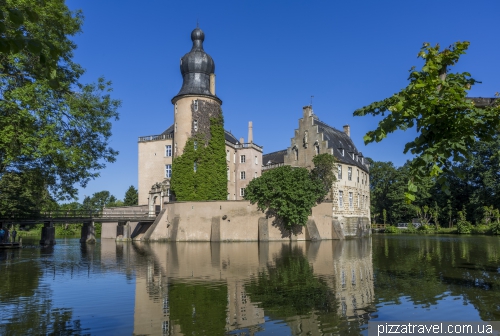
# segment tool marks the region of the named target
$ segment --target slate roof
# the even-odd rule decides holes
[[[498,98],[492,98],[474,97],[468,97],[467,99],[473,101],[476,107],[483,107],[494,106],[494,105]]]
[[[239,142],[229,131],[225,130],[225,140],[233,144],[239,144]],[[174,124],[173,124],[165,130],[161,135],[173,135],[174,131]]]
[[[364,161],[364,165],[361,162],[362,153],[357,150],[352,140],[345,132],[341,131],[322,122],[316,117],[314,119],[314,125],[318,125],[318,131],[323,134],[323,140],[327,141],[328,147],[333,149],[333,153],[338,162],[358,167],[364,171],[368,171],[368,161]],[[263,164],[267,165],[270,160],[271,164],[284,163],[284,157],[287,153],[287,149],[285,149],[263,155]],[[342,148],[344,151],[344,155],[342,155]]]
[[[367,165],[361,163],[362,153],[357,150],[351,138],[343,131],[341,131],[322,122],[318,119],[314,119],[314,125],[318,125],[318,131],[323,134],[323,140],[326,140],[328,143],[328,148],[332,148],[335,157],[339,162],[351,165],[356,166],[366,171],[368,171]],[[343,156],[342,154],[342,148],[344,151]]]
[[[284,156],[287,152],[287,149],[283,149],[285,150],[281,150],[263,155],[263,157],[262,161],[264,165],[280,163],[284,163]]]
[[[166,129],[163,133],[160,134],[162,135],[168,135],[172,134],[173,136],[174,130],[174,124],[171,125],[171,126]]]

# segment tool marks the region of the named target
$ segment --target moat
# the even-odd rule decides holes
[[[500,245],[497,237],[473,236],[376,235],[358,240],[281,243],[158,243],[118,242],[108,239],[99,240],[96,244],[81,245],[78,238],[58,239],[56,246],[40,248],[35,241],[23,240],[25,248],[17,250],[0,250],[0,335],[52,334],[77,335],[214,335],[230,334],[247,335],[322,335],[366,335],[368,321],[496,321],[500,320]]]

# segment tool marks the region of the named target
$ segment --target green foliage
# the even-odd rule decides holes
[[[127,190],[124,198],[123,205],[128,206],[138,205],[138,191],[132,184]]]
[[[419,184],[419,191],[413,204],[407,204],[405,201],[405,192],[407,189],[407,182],[411,175],[409,163],[397,168],[390,162],[382,162],[376,161],[371,164],[370,173],[370,195],[371,211],[373,215],[382,216],[382,221],[384,210],[386,210],[386,215],[385,222],[394,224],[404,222],[410,222],[415,214],[415,206],[421,207],[428,204],[431,196],[430,192],[432,189],[433,183],[430,178],[423,179]]]
[[[417,230],[413,224],[413,223],[410,222],[409,224],[408,222],[407,229],[403,232],[408,233],[416,233],[417,231]]]
[[[267,272],[260,272],[257,277],[245,285],[245,289],[250,296],[253,302],[260,302],[261,307],[265,309],[266,313],[274,318],[283,319],[308,314],[314,311],[326,312],[331,310],[336,311],[337,304],[334,294],[323,281],[314,275],[314,270],[302,252],[298,247],[291,248],[287,246],[282,249],[281,257],[277,259],[274,267],[269,266]]]
[[[21,0],[10,0],[0,3],[0,86],[2,93],[0,104],[0,180],[7,173],[24,173],[37,174],[42,186],[48,189],[58,200],[76,196],[76,183],[84,186],[92,179],[98,176],[98,170],[104,168],[106,163],[114,161],[117,152],[108,146],[111,133],[111,120],[117,119],[120,102],[110,98],[111,83],[101,78],[94,84],[81,84],[80,79],[84,72],[81,66],[72,61],[73,51],[76,47],[71,38],[81,31],[82,17],[81,12],[71,12],[61,0],[47,0],[42,2]]]
[[[48,210],[57,208],[57,205],[48,192],[38,174],[32,171],[26,171],[17,173],[13,172],[3,174],[0,179],[0,215],[5,216],[15,215],[19,216],[32,214],[34,209],[41,210]]]
[[[101,191],[93,194],[91,197],[87,196],[84,199],[81,209],[86,210],[100,210],[105,207],[110,207],[117,206],[117,203],[123,203],[117,200],[115,196],[111,195],[109,191]]]
[[[426,224],[422,224],[422,225],[418,227],[417,232],[427,234],[432,234],[436,232],[436,227],[432,225]]]
[[[401,233],[401,230],[399,229],[395,226],[386,226],[384,232],[387,233]]]
[[[267,215],[271,217],[275,216],[277,220],[283,224],[285,228],[290,230],[296,225],[305,226],[312,209],[317,200],[325,196],[325,188],[323,183],[316,178],[312,178],[311,175],[306,168],[293,168],[289,166],[284,166],[264,172],[260,177],[254,179],[248,184],[245,194],[245,199],[249,200],[253,204],[257,203],[258,209],[264,212],[267,211]]]
[[[465,206],[464,206],[462,211],[457,212],[459,213],[459,219],[457,223],[457,230],[459,234],[468,234],[472,232],[472,224],[468,221],[466,219],[466,213]]]
[[[220,335],[225,334],[227,301],[228,299],[228,291],[227,286],[223,285],[216,286],[212,285],[181,283],[173,283],[168,285],[168,295],[170,307],[170,320],[180,327],[180,332],[184,335]],[[202,329],[203,333],[199,333]]]
[[[387,115],[379,124],[376,130],[368,132],[364,138],[366,144],[383,140],[391,132],[415,127],[419,135],[415,140],[406,144],[404,153],[410,152],[417,156],[411,163],[411,178],[409,179],[406,197],[408,201],[415,201],[418,189],[417,184],[426,177],[435,177],[442,187],[444,192],[449,193],[449,187],[445,177],[440,174],[454,168],[448,162],[461,162],[465,158],[471,158],[470,149],[478,139],[488,141],[492,140],[500,126],[500,105],[481,108],[476,107],[472,101],[466,99],[468,91],[478,82],[467,73],[447,73],[448,67],[454,65],[469,47],[469,42],[457,42],[447,49],[440,51],[439,45],[432,47],[425,42],[418,56],[426,62],[420,71],[410,70],[409,85],[401,91],[386,99],[373,103],[354,112],[354,116],[375,115]]]
[[[311,170],[311,178],[316,180],[323,184],[324,190],[324,194],[316,201],[319,203],[323,202],[325,197],[331,189],[333,184],[336,180],[335,171],[334,172],[335,157],[327,153],[325,153],[314,156],[312,160],[315,167]]]
[[[490,233],[491,229],[491,227],[487,225],[475,225],[477,226],[472,226],[470,233],[475,234],[486,234]]]
[[[199,134],[195,137],[191,137],[186,143],[183,154],[173,159],[172,169],[171,189],[175,196],[176,200],[182,201],[205,200],[227,200],[227,183],[225,141],[222,112],[220,111],[219,116],[210,118],[210,140],[206,143],[204,134]],[[195,141],[197,143],[196,150],[194,145]],[[194,172],[194,163],[197,167]]]

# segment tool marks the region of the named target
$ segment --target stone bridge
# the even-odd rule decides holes
[[[32,225],[42,223],[44,224],[41,234],[40,245],[55,245],[55,228],[54,224],[58,223],[65,224],[70,224],[83,223],[81,231],[81,243],[95,243],[95,228],[94,223],[99,222],[103,223],[110,222],[118,222],[127,224],[130,222],[153,223],[157,217],[157,212],[150,210],[148,206],[132,206],[128,207],[106,208],[99,210],[65,210],[43,211],[35,211],[29,214],[11,213],[0,217],[0,227],[8,228],[10,225],[19,224],[22,226]]]

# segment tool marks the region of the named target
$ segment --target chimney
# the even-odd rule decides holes
[[[249,121],[248,126],[248,143],[253,143],[253,126],[252,121]]]
[[[243,144],[244,142],[244,138],[240,138],[239,140],[240,144]]]
[[[350,137],[350,126],[348,125],[344,125],[343,127],[344,131],[346,134],[346,135]]]
[[[215,74],[213,73],[211,74],[210,75],[210,93],[213,95],[215,95]]]

